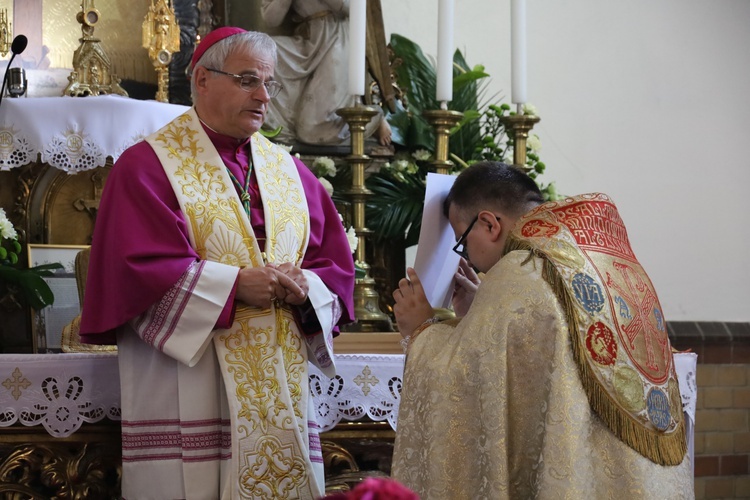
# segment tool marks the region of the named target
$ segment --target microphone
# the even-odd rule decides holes
[[[24,35],[20,34],[15,37],[14,38],[11,44],[11,48],[10,49],[13,55],[10,60],[16,55],[20,54],[26,49],[28,42],[28,38]]]
[[[2,83],[2,86],[0,86],[0,104],[4,94],[8,76],[8,70],[12,62],[16,55],[20,54],[26,49],[28,42],[28,38],[24,35],[20,34],[15,36],[11,44],[10,50],[12,54],[6,67]]]

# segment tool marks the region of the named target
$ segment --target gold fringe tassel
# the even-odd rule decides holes
[[[579,368],[581,380],[585,390],[591,407],[618,438],[645,457],[660,465],[679,465],[683,460],[687,451],[686,433],[681,405],[678,411],[679,415],[674,416],[678,426],[673,432],[666,434],[648,429],[633,419],[626,411],[621,408],[598,382],[589,364],[577,314],[569,289],[552,261],[543,253],[526,242],[511,235],[505,246],[505,253],[515,250],[526,250],[530,252],[530,257],[535,256],[541,257],[544,261],[542,277],[552,288],[559,300],[567,318],[575,360]]]

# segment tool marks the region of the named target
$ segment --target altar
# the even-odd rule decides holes
[[[71,354],[0,355],[0,442],[0,492],[46,492],[87,487],[113,495],[117,494],[120,462],[119,445],[119,380],[116,353],[69,353]],[[353,484],[368,476],[385,476],[389,474],[390,459],[397,423],[403,376],[404,358],[402,354],[352,354],[336,354],[337,375],[330,379],[312,367],[309,377],[325,460],[327,488],[333,490]],[[689,452],[692,458],[692,441],[697,393],[695,377],[696,354],[677,353],[675,359],[689,434]],[[357,336],[361,336],[364,344],[370,343],[370,350],[390,350],[398,334],[369,334],[353,333],[344,335],[339,343],[340,350],[348,350],[357,345]]]

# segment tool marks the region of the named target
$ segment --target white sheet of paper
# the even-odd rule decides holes
[[[453,277],[458,267],[460,258],[452,249],[455,244],[455,236],[447,219],[443,214],[443,202],[454,182],[455,176],[442,174],[428,173],[426,185],[424,207],[420,235],[414,267],[421,281],[427,297],[433,308],[449,307],[453,289]]]

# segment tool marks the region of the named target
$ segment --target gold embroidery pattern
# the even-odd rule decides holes
[[[300,457],[298,451],[292,445],[285,445],[273,436],[267,436],[259,440],[257,448],[253,452],[245,454],[242,461],[244,465],[240,472],[240,486],[243,498],[264,499],[292,498],[291,493],[299,491],[300,487],[306,485],[305,463]]]
[[[198,146],[198,130],[190,127],[193,121],[192,116],[186,113],[178,117],[159,131],[154,136],[154,140],[162,144],[166,147],[169,145],[175,150],[189,157],[196,157],[205,150]]]
[[[281,388],[278,382],[277,371],[278,364],[273,327],[261,328],[254,327],[249,324],[250,317],[236,320],[233,332],[219,337],[229,352],[225,358],[230,367],[229,371],[232,375],[236,384],[236,393],[240,406],[239,417],[249,422],[252,429],[242,429],[247,436],[258,429],[263,433],[268,433],[270,425],[282,429],[288,429],[290,422],[289,409],[281,398]]]
[[[295,416],[299,419],[300,431],[304,430],[304,423],[302,419],[306,419],[306,415],[302,411],[301,406],[307,402],[302,397],[307,395],[303,393],[302,386],[303,378],[307,376],[306,368],[307,358],[301,354],[307,351],[303,348],[301,335],[294,332],[291,327],[292,320],[287,316],[288,312],[281,308],[276,308],[276,329],[282,354],[283,363],[287,373],[287,382]]]
[[[154,141],[168,151],[168,157],[177,161],[178,165],[173,175],[182,193],[184,202],[183,208],[190,225],[191,232],[197,252],[202,259],[208,258],[207,246],[211,247],[211,260],[225,264],[239,266],[251,264],[256,267],[262,261],[255,250],[254,239],[249,225],[233,190],[229,189],[224,167],[197,158],[207,155],[207,150],[199,144],[200,136],[199,131],[193,128],[195,123],[190,114],[185,114],[166,126],[154,136]],[[214,245],[208,245],[209,240],[216,238]],[[230,238],[232,232],[235,236]]]
[[[233,456],[240,488],[252,498],[300,497],[306,494],[298,488],[309,489],[308,496],[313,496],[307,458],[307,363],[305,346],[289,312],[277,307],[261,310],[242,306],[237,308],[233,327],[217,336],[215,344],[224,372],[227,392],[236,396],[228,399],[233,416]],[[202,258],[235,266],[247,265],[262,266],[263,262],[249,220],[241,208],[238,197],[216,151],[198,124],[196,113],[192,109],[150,139],[168,174],[188,221],[193,245]],[[308,219],[306,202],[300,182],[286,171],[281,150],[267,141],[254,137],[252,152],[265,207],[267,236],[266,251],[271,255],[296,257],[291,262],[300,262],[306,246]],[[280,251],[274,250],[280,244],[286,247]]]
[[[16,401],[20,398],[22,391],[28,388],[32,383],[26,378],[17,366],[12,373],[12,376],[2,382],[2,385],[11,392],[11,394]]]
[[[541,257],[528,258],[528,250],[508,253],[488,272],[474,300],[471,311],[454,328],[445,322],[430,326],[413,342],[406,362],[391,476],[412,488],[421,498],[440,499],[477,498],[499,499],[554,498],[643,498],[651,496],[675,499],[693,498],[693,476],[689,458],[677,467],[658,466],[618,439],[591,409],[572,350],[565,310],[542,277],[545,266]],[[456,473],[456,463],[473,465]]]
[[[253,151],[260,161],[255,161],[258,182],[269,195],[264,198],[267,227],[274,229],[267,235],[267,254],[269,262],[300,262],[306,248],[306,238],[309,227],[309,217],[307,211],[306,200],[300,184],[283,168],[285,155],[282,150],[260,135],[255,135],[253,139]],[[296,168],[292,165],[288,168]]]

